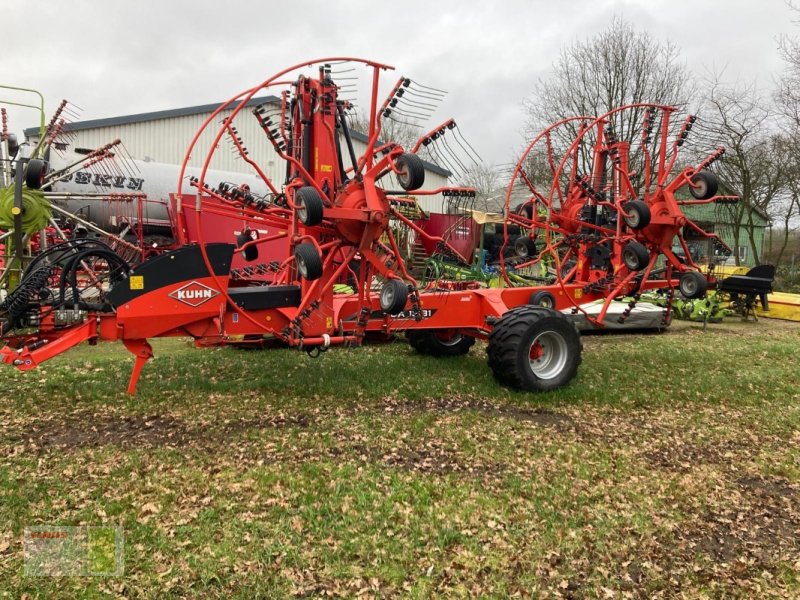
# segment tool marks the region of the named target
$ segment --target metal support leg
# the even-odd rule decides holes
[[[146,339],[137,339],[135,340],[123,340],[124,345],[129,351],[135,355],[135,361],[127,389],[127,393],[131,395],[135,394],[139,377],[144,366],[149,359],[153,357],[153,352],[152,348]]]

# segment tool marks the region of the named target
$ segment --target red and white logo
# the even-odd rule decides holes
[[[221,293],[214,289],[195,281],[193,281],[170,293],[169,296],[183,303],[193,307],[199,306]]]

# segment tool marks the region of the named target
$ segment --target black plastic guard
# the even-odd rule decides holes
[[[157,289],[184,281],[209,277],[210,275],[203,259],[200,246],[191,244],[148,260],[135,267],[128,278],[114,285],[107,297],[114,308]],[[233,254],[236,248],[233,244],[211,243],[205,246],[208,258],[215,275],[227,278],[230,272]]]

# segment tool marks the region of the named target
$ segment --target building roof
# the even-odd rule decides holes
[[[64,126],[64,131],[75,131],[131,124],[136,123],[201,114],[210,113],[219,108],[224,103],[209,104],[129,115],[97,119],[68,123]],[[267,102],[277,102],[278,98],[272,95],[252,98],[245,106],[254,106]],[[24,129],[25,136],[38,135],[39,127]]]
[[[188,107],[113,117],[68,123],[64,126],[63,130],[68,132],[124,125],[179,117],[210,113],[219,108],[224,103],[214,103]],[[423,163],[426,169],[441,176],[448,177],[452,175],[450,171],[423,159]],[[281,100],[275,96],[267,96],[255,97],[248,101],[245,106],[254,106],[268,102],[277,102]],[[356,131],[351,131],[351,137],[363,143],[368,143],[368,136]],[[39,127],[32,127],[24,130],[24,134],[28,139],[39,134]]]

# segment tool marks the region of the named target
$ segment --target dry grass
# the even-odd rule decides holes
[[[800,590],[800,326],[764,320],[757,324],[729,321],[706,330],[680,323],[664,335],[589,336],[579,378],[567,389],[544,395],[517,394],[495,385],[478,344],[467,357],[442,361],[414,356],[405,344],[330,352],[317,361],[290,351],[194,350],[182,341],[160,340],[135,399],[123,395],[130,360],[120,346],[82,347],[29,374],[0,370],[0,564],[0,593],[8,597],[189,597],[240,598],[296,596],[449,596],[610,598],[799,596]],[[21,532],[26,525],[120,524],[126,531],[124,578],[29,578],[22,575]]]

